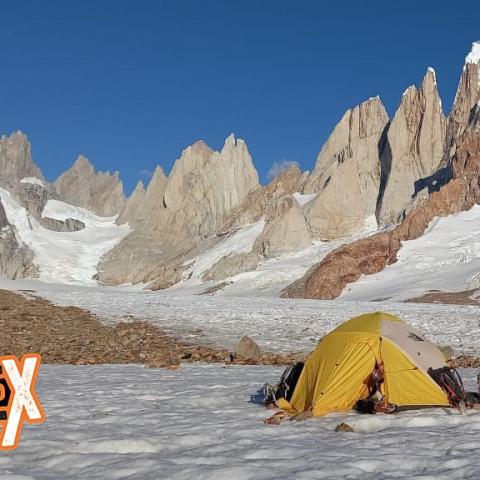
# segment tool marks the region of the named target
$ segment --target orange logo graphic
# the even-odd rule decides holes
[[[17,448],[20,440],[21,431],[25,421],[31,424],[41,423],[45,421],[45,414],[34,389],[40,365],[40,355],[31,353],[23,355],[21,362],[14,356],[0,356],[0,363],[1,368],[0,375],[0,450],[11,450]]]

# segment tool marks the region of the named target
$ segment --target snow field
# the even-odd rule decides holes
[[[39,179],[35,177],[25,177],[20,180],[21,183],[31,184],[40,186],[45,187],[44,183]]]
[[[15,227],[17,242],[26,244],[35,254],[34,262],[38,265],[40,273],[39,277],[42,281],[54,283],[62,283],[97,284],[93,277],[97,272],[97,266],[101,257],[115,246],[124,237],[129,233],[130,229],[128,225],[115,225],[115,217],[99,217],[86,210],[55,200],[49,200],[42,214],[49,217],[60,220],[71,218],[84,222],[86,228],[77,232],[58,232],[47,229],[40,224],[26,209],[16,202],[6,190],[0,188],[0,199],[4,207],[9,223]]]
[[[231,254],[240,254],[250,252],[257,238],[262,232],[265,225],[265,221],[261,220],[253,224],[245,226],[230,235],[213,247],[195,258],[196,259],[186,262],[190,266],[182,275],[183,279],[172,288],[179,288],[202,284],[201,278],[205,272],[215,265],[220,259]]]
[[[381,298],[404,299],[413,297],[434,289],[449,291],[460,291],[480,287],[480,214],[480,206],[476,205],[470,210],[446,217],[434,219],[430,224],[426,233],[417,239],[404,242],[398,254],[398,261],[379,273],[362,277],[356,282],[347,286],[340,298],[347,300],[373,300]]]
[[[354,413],[339,413],[301,422],[286,422],[278,427],[266,426],[261,421],[272,413],[254,402],[259,400],[255,394],[264,382],[275,382],[283,369],[263,366],[224,366],[195,364],[182,366],[179,370],[147,369],[137,365],[73,366],[42,365],[36,389],[47,415],[46,424],[24,427],[20,447],[14,452],[1,452],[0,473],[2,480],[112,480],[129,479],[156,480],[160,478],[205,480],[230,478],[235,480],[258,479],[392,479],[396,478],[451,479],[479,478],[478,436],[480,432],[480,412],[470,411],[464,416],[454,409],[434,409],[404,412],[393,415],[362,415]],[[334,432],[335,426],[344,421],[355,428],[355,433]]]

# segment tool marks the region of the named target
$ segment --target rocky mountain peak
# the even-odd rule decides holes
[[[380,156],[383,136],[389,121],[386,111],[379,97],[374,97],[363,102],[357,106],[346,111],[321,149],[314,169],[306,181],[304,193],[317,193],[317,197],[306,206],[306,218],[315,237],[325,239],[351,234],[364,226],[367,219],[375,215],[376,204],[380,185],[381,171],[381,163]]]
[[[465,59],[465,62],[451,112],[449,118],[449,129],[447,142],[450,145],[454,143],[456,138],[464,131],[469,119],[471,111],[480,99],[480,42],[473,42],[471,50]]]
[[[80,154],[75,161],[72,166],[71,169],[82,173],[84,172],[90,174],[90,175],[95,173],[95,169],[94,167],[87,157],[86,157],[82,154]]]
[[[160,182],[166,182],[168,179],[164,172],[163,168],[159,165],[157,165],[150,181],[147,188],[151,188],[155,183]]]
[[[401,217],[404,210],[419,190],[428,184],[427,179],[433,175],[440,167],[444,157],[446,133],[446,119],[443,112],[433,69],[429,68],[424,77],[420,87],[410,86],[403,94],[398,108],[387,132],[386,143],[382,156],[383,167],[386,172],[384,189],[380,194],[380,201],[378,213],[378,219],[380,224],[385,226],[397,223]]]
[[[15,188],[15,184],[22,179],[26,177],[34,177],[42,181],[45,180],[42,173],[32,160],[30,144],[25,134],[18,130],[9,136],[2,136],[0,140],[0,184],[9,189]]]
[[[142,217],[135,230],[120,244],[105,257],[100,267],[101,279],[109,283],[136,281],[142,279],[160,277],[166,281],[162,285],[171,285],[181,269],[175,262],[188,252],[220,231],[227,215],[240,205],[251,191],[259,187],[258,176],[245,143],[231,136],[227,138],[221,151],[214,151],[203,143],[197,143],[185,149],[174,165],[168,179],[158,169],[147,188],[143,205],[135,215]],[[132,263],[132,259],[136,260],[126,273],[122,268],[126,261]],[[153,206],[146,207],[151,201]]]
[[[118,176],[118,172],[113,173],[97,171],[88,159],[84,155],[79,155],[76,160],[69,169],[58,177],[54,184],[55,190],[59,198],[63,201],[89,210],[101,216],[111,216],[119,213],[123,210],[126,200],[123,191],[123,186]]]
[[[213,151],[213,149],[202,140],[199,140],[189,147],[194,154],[199,155],[203,157],[208,157]],[[158,167],[156,168],[160,168],[162,167]]]
[[[141,216],[140,212],[144,205],[146,190],[143,183],[140,179],[137,183],[135,188],[131,194],[126,201],[125,206],[123,210],[117,219],[117,224],[129,223],[133,225],[138,221],[141,220]]]
[[[137,193],[135,192],[145,191],[145,186],[142,180],[138,180],[137,184],[136,185],[132,194]]]

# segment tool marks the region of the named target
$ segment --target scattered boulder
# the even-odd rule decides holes
[[[114,325],[106,325],[90,312],[79,308],[58,306],[44,299],[30,295],[32,291],[22,291],[25,295],[0,289],[0,351],[21,357],[25,352],[33,351],[42,354],[42,363],[57,364],[109,364],[140,363],[152,368],[177,369],[181,362],[190,363],[194,362],[225,363],[231,365],[249,365],[254,364],[277,365],[288,365],[295,361],[299,354],[279,354],[266,352],[258,355],[256,359],[245,359],[235,358],[228,350],[186,342],[167,334],[158,326],[142,321],[137,320],[128,315],[120,322]]]
[[[256,342],[247,336],[243,336],[237,345],[235,351],[235,356],[240,359],[247,360],[254,360],[258,359],[261,355],[261,351]]]
[[[335,432],[355,432],[354,428],[347,424],[343,422],[339,424],[338,424],[335,429]]]

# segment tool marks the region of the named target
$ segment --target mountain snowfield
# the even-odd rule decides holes
[[[193,286],[203,283],[201,279],[203,274],[223,257],[232,254],[250,253],[255,241],[262,232],[266,222],[262,219],[254,224],[242,227],[215,246],[201,254],[194,259],[186,262],[189,268],[184,272],[182,280],[170,288],[177,288]]]
[[[430,223],[427,231],[417,239],[404,242],[399,252],[397,262],[376,274],[364,276],[356,282],[348,285],[340,298],[346,300],[363,300],[390,299],[401,300],[415,297],[431,290],[458,291],[480,288],[480,205],[475,205],[471,210],[441,218],[436,218]]]
[[[461,416],[458,410],[434,409],[405,412],[395,415],[332,414],[303,422],[287,422],[278,427],[265,426],[262,421],[270,412],[258,404],[258,391],[264,382],[275,382],[281,374],[282,368],[259,366],[225,366],[196,364],[183,366],[178,370],[150,369],[137,365],[74,366],[43,365],[36,388],[48,416],[45,425],[24,426],[20,447],[15,452],[3,452],[0,469],[2,480],[156,480],[162,478],[182,480],[203,480],[328,479],[337,478],[370,480],[410,478],[457,480],[478,478],[480,459],[478,452],[478,436],[480,432],[480,412],[470,411]],[[356,433],[337,433],[333,430],[341,422],[346,422],[355,428]],[[466,370],[462,372],[469,388],[476,387],[474,371]]]
[[[97,266],[101,257],[110,250],[123,238],[129,233],[130,229],[128,225],[115,225],[115,217],[99,217],[84,209],[55,200],[49,200],[41,216],[61,220],[70,218],[82,221],[85,225],[85,229],[75,232],[58,232],[50,230],[44,227],[4,189],[0,188],[0,199],[4,207],[9,223],[14,226],[17,242],[27,244],[35,255],[35,262],[39,269],[39,279],[46,282],[63,283],[97,284],[93,278],[97,272]]]
[[[341,296],[343,300],[365,301],[383,299],[402,300],[422,294],[430,290],[458,291],[480,287],[480,206],[475,205],[471,210],[432,220],[424,235],[417,239],[403,242],[396,262],[377,274],[364,276],[356,282],[348,285]],[[49,283],[73,283],[89,285],[99,284],[94,278],[100,258],[122,240],[131,230],[128,224],[116,225],[116,217],[100,217],[85,209],[56,200],[48,200],[41,216],[64,221],[69,218],[79,220],[85,224],[85,229],[75,232],[57,232],[45,228],[4,189],[0,188],[0,199],[5,208],[8,220],[15,228],[17,239],[30,247],[34,253],[40,274],[39,279]],[[366,225],[357,235],[328,242],[313,241],[311,247],[265,260],[254,270],[241,273],[225,279],[226,286],[215,295],[253,296],[262,295],[277,296],[283,288],[302,276],[313,263],[319,262],[331,251],[343,243],[348,243],[373,233],[377,227],[376,222],[367,220]],[[201,281],[202,275],[224,256],[250,252],[256,240],[263,230],[265,223],[263,219],[253,224],[247,225],[226,236],[222,241],[186,263],[187,267],[182,280],[170,288],[180,294],[195,294],[216,283]],[[297,200],[309,202],[316,196],[293,194]],[[38,179],[27,179],[32,184]],[[142,288],[146,285],[138,285],[135,289]]]

